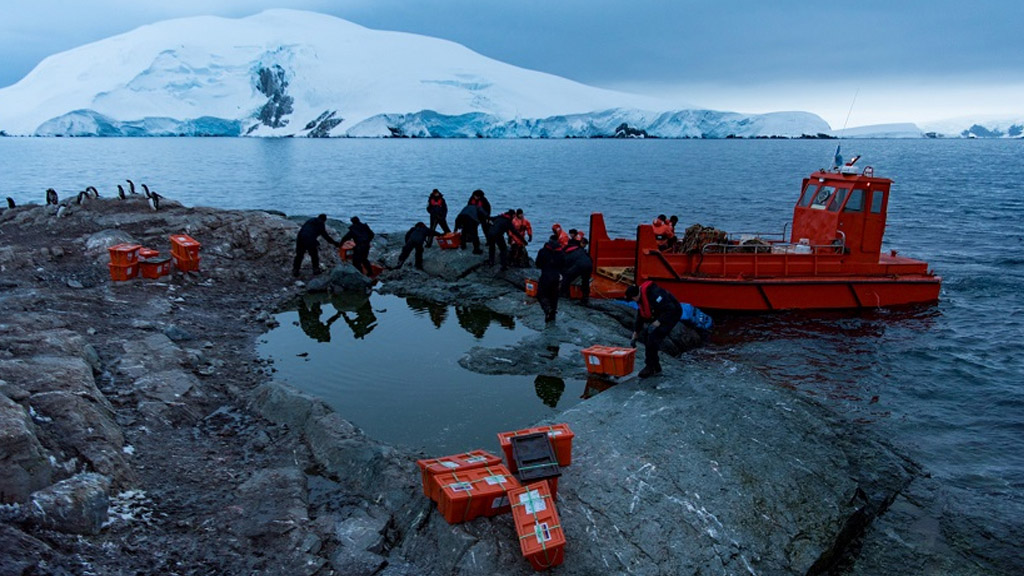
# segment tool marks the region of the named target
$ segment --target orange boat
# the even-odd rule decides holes
[[[794,210],[789,242],[785,234],[744,234],[734,238],[718,230],[692,225],[683,240],[667,247],[659,242],[650,224],[638,226],[635,240],[609,238],[602,213],[591,214],[590,249],[595,271],[592,293],[595,297],[620,298],[629,284],[653,280],[680,300],[702,309],[732,311],[816,310],[874,308],[937,303],[942,279],[930,271],[926,262],[897,255],[895,249],[883,254],[881,248],[892,179],[875,177],[872,167],[854,168],[855,159],[842,167],[818,171],[805,178]]]

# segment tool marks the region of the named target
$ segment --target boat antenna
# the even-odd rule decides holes
[[[847,114],[843,127],[840,131],[838,138],[842,139],[850,118],[857,97],[859,93],[859,86],[856,90]],[[843,159],[840,153],[841,145],[837,144],[837,148],[834,157],[833,164],[833,168],[837,168],[843,165]]]

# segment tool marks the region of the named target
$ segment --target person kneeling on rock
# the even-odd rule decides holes
[[[631,339],[630,346],[635,347],[638,338],[645,343],[645,365],[638,375],[641,379],[656,375],[662,372],[659,357],[659,351],[661,344],[680,320],[682,312],[681,305],[674,296],[650,280],[638,285],[632,285],[627,288],[625,294],[626,299],[636,302],[638,306],[637,314]]]
[[[306,221],[299,230],[296,241],[296,252],[293,264],[293,276],[298,277],[302,262],[307,252],[310,256],[314,276],[321,273],[318,250],[318,237],[323,236],[327,242],[335,246],[340,246],[339,242],[335,241],[326,231],[326,224],[327,218],[326,214],[321,214]]]
[[[436,231],[429,229],[422,221],[417,223],[405,234],[405,244],[401,252],[396,268],[401,268],[411,252],[415,251],[415,269],[423,270],[423,253],[425,243],[434,237],[440,235]]]

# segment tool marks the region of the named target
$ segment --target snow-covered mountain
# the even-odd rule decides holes
[[[200,135],[403,137],[748,137],[817,135],[831,132],[827,122],[805,111],[754,115],[674,107],[650,98],[594,88],[553,75],[522,69],[490,59],[452,42],[412,34],[372,30],[332,16],[293,10],[271,10],[246,18],[194,17],[161,22],[49,57],[18,83],[0,90],[0,130],[8,135],[129,136]]]

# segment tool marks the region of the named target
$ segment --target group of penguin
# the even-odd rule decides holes
[[[72,200],[66,199],[61,203],[57,193],[52,187],[46,190],[46,205],[57,207],[56,216],[61,217],[67,215]],[[80,205],[89,200],[101,197],[99,191],[93,186],[89,186],[80,191],[74,199],[74,204]],[[150,207],[154,211],[158,210],[163,196],[156,192],[150,190],[144,182],[141,186]],[[130,190],[126,192],[122,184],[117,185],[119,199],[123,200],[132,195],[138,195],[135,184],[132,180],[126,179]],[[16,208],[16,203],[13,198],[6,197],[8,209]]]

